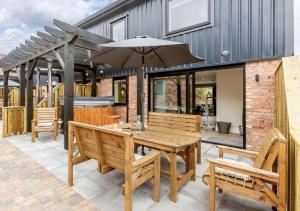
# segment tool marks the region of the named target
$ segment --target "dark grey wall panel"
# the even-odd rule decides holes
[[[207,60],[197,65],[206,66],[239,63],[252,60],[274,58],[284,56],[290,56],[293,52],[293,15],[288,13],[292,13],[293,0],[212,0],[213,11],[211,24],[206,26],[179,33],[172,35],[166,36],[165,31],[165,20],[164,16],[165,0],[137,0],[124,6],[116,11],[89,25],[86,29],[103,36],[110,37],[110,23],[115,20],[122,17],[127,16],[128,20],[128,36],[131,38],[137,35],[147,35],[158,38],[163,38],[175,41],[189,43],[191,52],[198,56],[203,57]],[[221,52],[226,51],[230,52],[228,56],[223,56]]]

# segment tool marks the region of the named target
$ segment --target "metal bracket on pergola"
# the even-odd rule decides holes
[[[20,47],[17,47],[0,60],[0,67],[3,69],[6,82],[8,80],[9,72],[13,69],[19,67],[20,79],[20,105],[24,105],[25,87],[25,70],[26,68],[26,79],[27,93],[26,98],[27,104],[26,108],[27,118],[27,128],[29,133],[31,130],[31,122],[33,110],[33,82],[32,77],[36,67],[42,67],[46,68],[48,65],[47,59],[53,60],[53,68],[63,69],[65,86],[64,91],[64,122],[66,123],[71,120],[73,120],[74,92],[73,94],[74,73],[74,69],[82,70],[91,69],[91,64],[87,61],[89,57],[89,53],[88,52],[96,50],[98,44],[111,42],[111,40],[82,29],[73,25],[68,24],[58,20],[54,19],[53,23],[58,29],[47,26],[44,27],[45,32],[37,32],[37,37],[31,35],[30,40],[26,40],[24,44],[20,44]],[[64,130],[64,146],[67,150],[68,132],[68,127],[65,123]],[[8,97],[4,97],[4,105],[7,105]],[[92,79],[93,83],[97,83],[95,79]],[[4,87],[4,91],[8,92],[8,89]],[[4,85],[8,85],[4,81]],[[3,96],[7,96],[5,92]]]

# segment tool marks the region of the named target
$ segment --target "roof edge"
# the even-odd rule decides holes
[[[103,8],[91,15],[87,17],[75,24],[75,26],[80,27],[82,27],[81,28],[89,25],[100,19],[105,16],[114,11],[124,6],[129,3],[133,2],[135,0],[118,0]]]

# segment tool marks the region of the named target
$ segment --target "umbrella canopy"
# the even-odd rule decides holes
[[[200,62],[204,60],[191,54],[189,50],[188,44],[152,38],[145,36],[138,36],[138,37],[131,39],[99,45],[98,46],[98,51],[93,52],[90,59],[95,64],[107,64],[121,69],[126,68],[140,67],[140,69],[137,73],[137,115],[141,115],[142,127],[142,131],[144,127],[144,67],[161,68],[165,68],[177,65],[179,65]]]
[[[200,62],[204,60],[198,57],[192,55],[189,50],[188,44],[159,39],[151,38],[147,36],[140,36],[135,38],[126,40],[99,45],[98,48],[99,50],[93,53],[91,59],[95,64],[108,64],[115,67],[120,68],[145,67],[152,67],[165,68],[177,65],[193,63]]]

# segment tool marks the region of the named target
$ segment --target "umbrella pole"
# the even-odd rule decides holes
[[[144,103],[145,99],[144,94],[144,71],[145,67],[144,62],[144,55],[142,55],[142,67],[138,70],[137,75],[137,110],[137,115],[139,115],[141,116],[142,130],[144,130]]]

